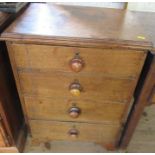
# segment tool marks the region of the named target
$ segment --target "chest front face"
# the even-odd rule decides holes
[[[23,109],[25,117],[30,128],[32,136],[35,142],[45,142],[53,140],[84,141],[100,143],[108,148],[113,148],[117,146],[120,140],[129,113],[134,101],[134,93],[143,68],[147,53],[147,46],[150,46],[145,42],[138,42],[133,36],[137,34],[128,33],[124,30],[129,30],[129,27],[121,15],[121,10],[115,14],[117,18],[113,18],[113,10],[111,15],[99,9],[87,9],[85,10],[76,8],[53,6],[49,8],[44,4],[32,4],[22,16],[5,31],[2,37],[6,37],[8,51]],[[43,15],[50,20],[40,18],[41,15],[34,10],[41,9]],[[91,20],[90,12],[95,14],[97,18]],[[128,42],[120,41],[121,36],[122,38],[132,40]],[[116,25],[115,29],[112,24],[112,20],[116,20]],[[33,19],[40,19],[32,23]],[[79,17],[83,20],[79,22]],[[108,26],[104,24],[108,21]],[[136,21],[131,27],[136,25]],[[86,26],[87,24],[90,24],[87,29]],[[104,25],[106,29],[102,29]],[[140,44],[146,47],[139,46]]]
[[[7,43],[10,57],[19,87],[19,90],[25,106],[33,137],[42,141],[53,140],[75,140],[90,141],[99,143],[115,145],[118,140],[127,117],[129,109],[133,101],[133,94],[146,57],[146,52],[138,50],[99,48],[67,47],[68,46],[39,45],[31,44],[11,43]]]

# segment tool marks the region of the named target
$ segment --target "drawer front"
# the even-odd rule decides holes
[[[26,94],[34,95],[42,97],[55,97],[72,99],[73,98],[88,99],[92,99],[98,101],[106,100],[122,102],[128,102],[132,99],[131,98],[135,85],[135,80],[124,79],[120,79],[108,78],[100,76],[97,77],[92,74],[92,76],[82,76],[79,74],[60,73],[58,72],[48,74],[36,73],[21,73],[20,71],[19,75],[21,84],[21,88],[23,93]],[[80,96],[78,97],[73,96],[70,92],[69,88],[72,83],[76,80],[77,78],[82,88],[82,90]]]
[[[112,76],[132,77],[134,78],[138,76],[144,62],[146,55],[145,51],[141,51],[122,49],[101,49],[87,48],[65,47],[54,46],[40,45],[32,45],[16,44],[12,44],[11,46],[12,50],[13,48],[15,61],[18,68],[35,69],[47,71],[55,70],[60,71],[72,72],[69,65],[70,60],[74,58],[76,53],[80,53],[79,54],[85,65],[81,72],[86,72],[101,73]]]
[[[94,122],[120,122],[123,117],[122,116],[124,113],[126,106],[126,104],[118,103],[102,102],[104,101],[99,102],[90,100],[69,100],[65,99],[65,100],[57,98],[57,99],[42,98],[26,97],[25,98],[25,102],[27,109],[29,119],[39,119],[52,120],[65,121]]]
[[[33,139],[37,139],[41,141],[61,140],[66,140],[73,141],[71,140],[78,141],[99,142],[100,144],[100,142],[104,144],[115,143],[118,137],[118,133],[120,130],[120,126],[118,125],[108,125],[96,124],[78,123],[64,122],[48,121],[34,120],[30,120],[30,122],[32,134]],[[73,131],[74,129],[74,133],[73,135]]]

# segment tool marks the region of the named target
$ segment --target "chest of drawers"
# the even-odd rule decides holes
[[[135,96],[139,79],[148,56],[149,51],[153,46],[148,40],[140,39],[146,37],[138,37],[144,31],[137,22],[135,14],[131,12],[126,13],[120,10],[81,7],[61,6],[45,4],[31,4],[27,10],[2,34],[2,38],[6,40],[10,59],[12,66],[26,121],[33,139],[38,142],[45,142],[53,140],[90,141],[100,143],[108,149],[113,149],[119,147],[122,139],[126,134],[125,133],[131,110],[136,101]],[[133,23],[127,23],[133,17]]]

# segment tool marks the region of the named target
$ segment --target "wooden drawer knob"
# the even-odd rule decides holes
[[[69,109],[69,115],[73,118],[77,118],[80,114],[80,110],[81,112],[80,108],[76,107],[73,107]]]
[[[69,88],[70,92],[73,96],[80,96],[82,88],[80,84],[81,83],[75,82],[73,82],[70,86]]]
[[[80,72],[84,67],[84,62],[80,56],[78,55],[80,54],[76,54],[74,58],[71,60],[69,65],[72,71],[76,72]]]
[[[79,134],[78,130],[73,128],[74,129],[70,129],[68,133],[69,133],[70,137],[75,138],[77,138]]]

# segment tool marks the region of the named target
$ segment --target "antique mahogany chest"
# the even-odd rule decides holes
[[[152,57],[151,51],[153,47],[151,31],[153,30],[153,21],[148,21],[152,14],[145,14],[120,10],[85,7],[65,6],[33,3],[27,9],[15,22],[9,26],[1,36],[6,42],[10,59],[16,82],[26,122],[34,142],[45,142],[53,140],[89,141],[99,143],[108,149],[113,149],[119,147],[126,147],[137,123],[145,104],[138,100],[147,74],[145,71],[150,65],[149,61]]]

